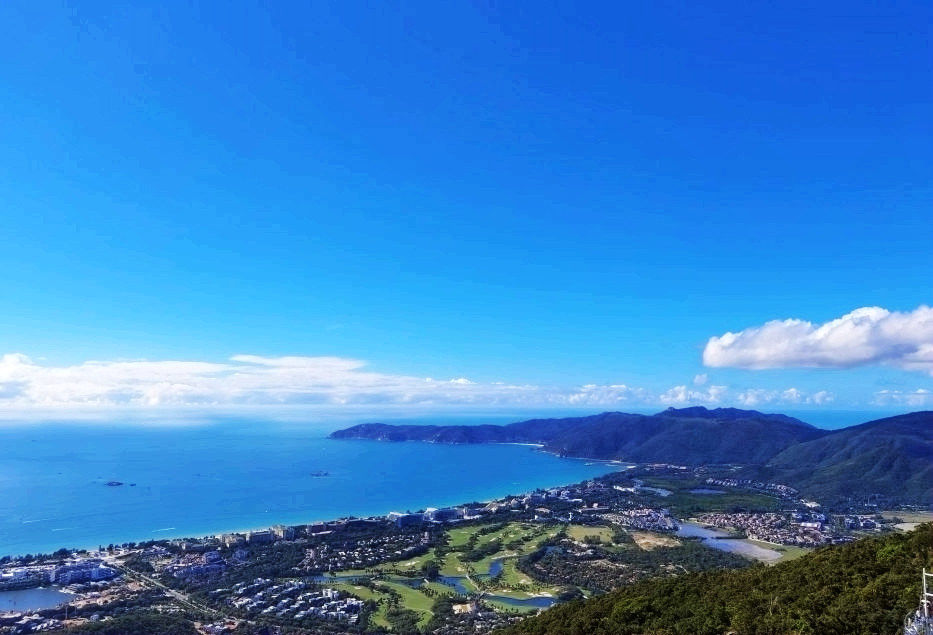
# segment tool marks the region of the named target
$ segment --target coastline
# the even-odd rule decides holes
[[[360,481],[360,488],[365,488],[368,472],[357,478],[352,461],[339,468],[323,460],[314,462],[332,473],[328,478],[307,478],[307,482],[319,492],[308,506],[290,505],[277,509],[256,507],[252,512],[226,514],[213,521],[202,514],[195,522],[183,515],[154,521],[150,528],[124,526],[115,520],[111,531],[96,531],[93,536],[70,540],[54,540],[60,526],[83,526],[68,519],[46,517],[19,519],[16,524],[35,535],[37,522],[42,522],[50,538],[19,540],[19,545],[2,551],[0,557],[41,553],[48,554],[60,549],[95,551],[102,545],[200,538],[267,529],[274,525],[297,526],[349,518],[380,518],[392,511],[461,505],[469,502],[490,501],[502,497],[549,487],[558,487],[611,473],[620,466],[599,462],[569,457],[562,457],[541,451],[537,444],[480,444],[473,448],[515,445],[517,449],[509,452],[460,452],[463,446],[454,448],[453,466],[459,463],[486,474],[485,480],[477,485],[474,479],[442,481],[426,488],[422,487],[413,495],[410,489],[401,497],[398,489],[387,486],[385,495],[374,498],[337,498],[342,504],[326,501],[319,512],[312,502],[330,491],[346,492],[348,482]],[[394,444],[376,444],[371,441],[365,445],[379,447],[378,458],[395,460],[401,465],[407,465],[406,456],[423,456],[426,445],[444,450],[427,455],[448,458],[447,445],[426,443],[408,444],[412,450],[400,455],[390,449]],[[125,488],[108,488],[103,496],[119,504],[123,500],[135,501],[149,495],[147,484],[130,490]],[[404,469],[395,469],[397,483],[424,482],[424,477],[415,474],[409,478]],[[375,453],[355,450],[349,453],[361,460]],[[250,500],[262,497],[262,490],[249,493]],[[521,446],[533,450],[527,454],[517,450]],[[510,465],[510,469],[501,470],[501,465]],[[549,458],[532,460],[535,456]],[[244,518],[229,518],[237,514]]]

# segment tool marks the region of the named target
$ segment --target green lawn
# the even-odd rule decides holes
[[[433,550],[426,553],[404,561],[388,562],[378,565],[375,568],[382,571],[389,570],[393,570],[417,572],[424,563],[433,559]]]
[[[487,598],[483,598],[483,602],[488,605],[499,611],[523,613],[534,613],[540,610],[536,607],[530,607],[515,606]]]
[[[440,596],[447,595],[457,595],[456,590],[450,586],[444,584],[439,582],[425,582],[422,588],[429,588],[437,592]],[[469,583],[465,585],[469,587]]]
[[[391,589],[397,592],[401,598],[402,606],[407,609],[420,613],[419,626],[424,627],[434,614],[431,610],[434,600],[417,590],[400,583],[380,580],[376,582],[376,585],[381,588]]]
[[[781,507],[781,501],[777,498],[756,492],[734,488],[724,488],[725,494],[714,495],[694,494],[688,490],[699,487],[705,487],[705,483],[694,477],[647,477],[643,480],[647,486],[667,489],[673,491],[670,496],[657,499],[681,516],[690,516],[700,513],[740,510],[761,511],[772,511]]]
[[[483,526],[471,526],[467,527],[460,527],[447,531],[448,539],[448,543],[450,547],[461,547],[467,544],[470,538],[480,530]]]
[[[536,581],[526,574],[517,569],[517,560],[513,558],[506,560],[503,564],[503,568],[500,582],[501,586],[508,588],[524,587],[536,584]]]
[[[793,545],[779,545],[767,542],[746,539],[747,542],[754,544],[763,548],[773,550],[781,553],[781,557],[773,563],[795,559],[813,550]]]
[[[441,574],[447,576],[465,576],[468,571],[466,564],[462,562],[459,552],[453,552],[446,554],[441,567]]]
[[[600,526],[570,525],[567,528],[568,535],[571,539],[582,542],[585,536],[597,536],[601,539],[603,544],[611,544],[613,538],[614,532],[610,527]]]
[[[388,598],[388,594],[375,591],[363,586],[358,586],[348,583],[336,583],[334,584],[328,584],[328,586],[351,594],[365,601],[371,600],[376,602]],[[388,629],[391,626],[385,616],[385,611],[386,607],[383,603],[372,615],[371,620],[372,624],[380,628]]]
[[[496,531],[477,537],[477,545],[499,540],[503,546],[499,551],[476,562],[463,562],[460,552],[451,552],[445,555],[441,568],[441,575],[464,577],[472,571],[479,575],[487,573],[493,560],[503,559],[502,573],[494,593],[520,599],[531,597],[530,592],[556,592],[554,588],[542,586],[517,568],[518,557],[532,552],[545,540],[556,535],[562,529],[558,526],[513,522]],[[374,580],[376,588],[398,592],[402,607],[416,612],[420,615],[419,624],[422,628],[431,618],[434,598],[406,585],[401,581],[420,577],[420,566],[433,558],[433,551],[405,561],[386,563],[373,568],[377,572],[390,575],[385,579]],[[334,582],[327,585],[346,591],[364,599],[378,601],[389,597],[387,593],[376,591],[347,582]],[[482,526],[458,527],[448,531],[448,545],[463,548]],[[372,618],[373,625],[380,628],[388,628],[389,624],[385,616],[386,607],[384,601]],[[456,593],[451,587],[437,582],[425,582],[424,587],[443,595]],[[586,535],[598,534],[611,541],[612,531],[606,527],[591,527]],[[478,593],[480,589],[466,578],[462,584],[472,593]],[[371,575],[361,569],[338,572],[343,575]],[[388,573],[394,571],[411,573],[411,577],[399,578]],[[512,610],[516,608],[500,603],[490,602],[501,610]],[[520,542],[509,549],[505,544]]]

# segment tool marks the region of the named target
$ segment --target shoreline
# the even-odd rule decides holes
[[[267,523],[230,528],[174,533],[123,540],[116,542],[108,538],[87,546],[59,545],[50,551],[36,550],[20,553],[0,553],[0,558],[7,557],[14,559],[29,555],[50,555],[61,548],[72,552],[81,552],[96,553],[101,545],[105,547],[111,544],[115,547],[120,547],[124,544],[182,540],[201,540],[220,537],[226,534],[243,534],[253,531],[267,530],[275,526],[297,527],[321,523],[326,524],[349,520],[385,519],[388,514],[398,508],[389,508],[377,514],[348,514],[320,519],[303,519],[298,522],[271,519]],[[482,500],[466,501],[461,499],[449,504],[439,504],[440,508],[464,506],[472,502],[487,504],[499,499],[517,496],[540,489],[571,486],[582,481],[561,482],[517,492],[509,488],[511,484],[505,485],[505,492]],[[628,469],[628,465],[605,460],[584,459],[579,457],[562,457],[556,454],[541,451],[557,458],[579,461],[588,461],[595,465],[599,464],[612,465],[616,467],[591,477],[596,478],[618,471]],[[495,445],[540,446],[540,444],[502,443]],[[156,532],[176,530],[172,527],[151,531]],[[436,505],[428,504],[420,509],[428,509]]]

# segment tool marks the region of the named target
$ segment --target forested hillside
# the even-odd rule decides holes
[[[729,408],[693,408],[671,409],[652,415],[609,412],[583,417],[529,420],[502,426],[436,426],[365,424],[334,432],[332,438],[358,438],[391,441],[416,440],[442,443],[521,442],[542,444],[545,450],[566,456],[650,463],[657,462],[691,466],[729,464],[745,466],[743,474],[752,478],[789,484],[806,495],[827,504],[845,504],[848,500],[863,501],[878,496],[889,504],[909,504],[930,505],[933,500],[933,412],[917,412],[879,420],[835,431],[822,430],[789,416]]]
[[[911,532],[865,539],[846,545],[823,548],[798,559],[775,565],[694,574],[643,582],[595,598],[563,604],[504,631],[502,635],[567,635],[678,634],[721,635],[725,633],[773,635],[784,634],[868,635],[897,634],[906,615],[918,606],[921,568],[933,568],[933,525],[926,524]]]
[[[824,432],[803,422],[784,415],[766,414],[751,410],[698,408],[672,409],[653,415],[608,412],[590,416],[553,419],[535,419],[502,426],[436,426],[365,424],[334,432],[331,438],[363,438],[390,441],[414,440],[445,443],[519,442],[543,444],[547,450],[564,455],[589,458],[671,462],[692,465],[715,463],[745,463],[762,464],[791,445],[820,437]]]
[[[808,494],[826,503],[841,502],[855,493],[868,492],[910,503],[929,505],[933,502],[933,412],[926,411],[886,418],[843,429],[813,440],[788,447],[769,461],[766,467],[766,476],[791,483]]]

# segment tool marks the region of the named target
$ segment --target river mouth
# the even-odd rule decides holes
[[[700,538],[704,545],[719,550],[737,554],[752,559],[768,563],[777,561],[782,555],[779,551],[765,548],[741,538],[736,538],[725,532],[693,523],[680,521],[676,536],[688,538]]]

